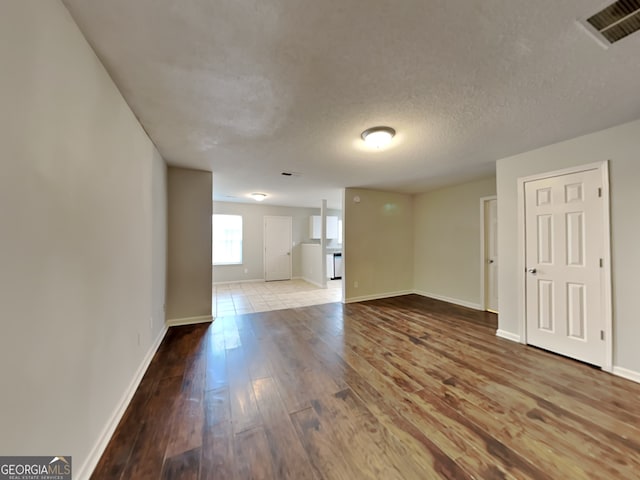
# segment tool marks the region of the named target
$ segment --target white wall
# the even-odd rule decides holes
[[[356,188],[347,188],[344,194],[344,259],[345,273],[343,279],[346,302],[370,298],[376,298],[410,292],[413,288],[413,216],[412,199],[410,195]],[[359,198],[359,202],[354,201],[355,196]]]
[[[264,274],[263,240],[264,234],[264,216],[292,216],[292,240],[295,244],[292,250],[292,274],[294,278],[303,276],[301,244],[317,242],[310,239],[309,219],[310,215],[319,215],[321,209],[276,206],[228,202],[213,202],[213,214],[224,214],[241,215],[243,219],[243,265],[226,265],[214,266],[213,273],[213,282],[218,283],[255,280],[264,280]],[[337,215],[341,212],[332,210],[332,214]]]
[[[323,280],[322,275],[322,257],[320,244],[312,244],[308,243],[306,244],[302,244],[301,249],[302,277],[304,280],[317,286],[322,287]]]
[[[212,172],[171,167],[168,170],[168,248],[166,317],[169,325],[199,321],[207,321],[212,319],[212,235],[211,231],[212,201]]]
[[[0,377],[3,383],[0,398],[0,451],[4,455],[73,455],[75,478],[81,478],[89,456],[164,326],[164,258],[166,254],[165,164],[69,15],[59,1],[4,0],[0,17],[0,105],[0,140],[2,171],[0,178]]]
[[[480,268],[482,253],[480,249],[480,197],[496,194],[496,178],[492,177],[436,190],[414,196],[414,290],[425,295],[448,300],[475,308],[482,308]]]
[[[637,209],[640,204],[640,120],[497,161],[498,224],[499,276],[499,329],[517,335],[521,335],[517,308],[519,295],[518,287],[517,250],[517,178],[525,176],[610,159],[613,298],[614,330],[614,365],[640,374],[640,351],[637,346],[640,335],[640,322],[638,318],[638,273],[640,269],[640,251],[638,240],[640,236],[640,216]]]

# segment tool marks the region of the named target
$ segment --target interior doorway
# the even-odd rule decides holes
[[[611,368],[612,323],[611,318],[609,196],[607,163],[603,162],[519,179],[520,199],[521,235],[523,303],[521,307],[525,324],[523,330],[526,343],[607,369]]]
[[[292,245],[292,217],[288,216],[264,216],[264,257],[265,281],[286,280],[290,280],[292,276],[292,259],[291,255]]]
[[[498,261],[497,238],[497,198],[495,195],[480,198],[481,226],[481,284],[482,288],[481,297],[484,309],[494,313],[498,313]]]

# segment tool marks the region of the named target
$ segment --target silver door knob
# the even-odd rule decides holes
[[[528,273],[535,274],[537,273],[537,269],[535,268],[528,268],[527,271]]]

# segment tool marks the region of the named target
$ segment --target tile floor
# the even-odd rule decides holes
[[[213,286],[213,317],[275,310],[336,302],[342,301],[342,280],[329,281],[325,290],[303,280],[302,279],[283,281],[217,284]]]

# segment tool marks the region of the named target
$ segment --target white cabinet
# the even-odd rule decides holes
[[[338,239],[338,216],[326,216],[326,239]],[[321,216],[317,215],[310,216],[310,239],[321,239]]]

